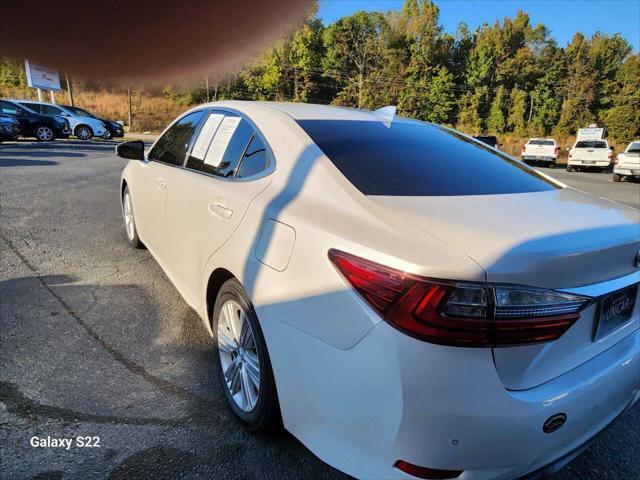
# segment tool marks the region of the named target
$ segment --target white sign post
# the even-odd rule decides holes
[[[49,90],[52,103],[55,103],[54,92],[61,90],[61,88],[58,71],[33,63],[28,60],[25,60],[25,66],[27,81],[28,85],[38,90],[38,97],[39,101],[42,101],[42,89]]]

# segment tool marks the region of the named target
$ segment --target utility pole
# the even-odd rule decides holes
[[[41,88],[37,88],[38,100],[40,102],[42,102],[43,101],[42,92]]]
[[[230,99],[231,95],[230,96],[231,82],[231,73],[229,69],[228,74],[227,91],[227,99]]]
[[[74,102],[72,89],[70,81],[68,76],[65,72],[66,86],[67,84],[67,90],[69,102],[71,106],[74,106]]]
[[[128,123],[129,131],[131,131],[132,115],[132,108],[131,91],[130,82],[128,82],[127,85],[128,106]]]
[[[50,95],[51,103],[54,104],[56,103],[55,99],[55,95],[53,90],[50,90]]]
[[[206,96],[206,102],[209,102],[210,100],[210,94],[209,81],[209,77],[207,74],[205,77]]]

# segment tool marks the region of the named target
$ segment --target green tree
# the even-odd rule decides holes
[[[487,129],[492,133],[504,133],[506,129],[506,121],[504,113],[507,98],[506,89],[501,85],[497,90],[490,109],[487,124]]]
[[[513,89],[510,95],[510,99],[509,112],[507,122],[508,128],[517,135],[526,135],[526,125],[525,116],[527,109],[527,94],[525,91],[518,89]]]
[[[640,54],[629,55],[618,71],[616,77],[616,92],[612,97],[613,107],[608,110],[604,115],[604,122],[611,136],[622,141],[627,142],[640,138]]]
[[[341,88],[334,99],[335,103],[362,107],[364,102],[367,75],[382,66],[384,46],[382,41],[383,37],[382,32],[388,25],[383,15],[377,12],[360,12],[341,18],[326,28],[323,35],[326,54],[323,60],[323,66],[328,76],[334,79]]]

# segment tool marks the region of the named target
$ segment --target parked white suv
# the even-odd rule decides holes
[[[555,167],[560,148],[554,139],[544,138],[530,138],[522,149],[521,159],[525,162],[529,162],[542,163],[550,167]]]
[[[57,115],[65,117],[69,122],[73,135],[82,140],[88,140],[95,136],[100,137],[104,137],[107,133],[107,129],[102,121],[88,115],[71,110],[59,105],[44,102],[40,102],[28,100],[19,100],[18,103],[39,113],[47,115]]]
[[[617,155],[616,159],[614,160],[613,179],[614,182],[620,182],[623,177],[631,177],[640,178],[640,140],[637,140],[630,143],[624,152]]]
[[[613,154],[606,140],[578,140],[570,150],[568,156],[567,171],[579,170],[586,167],[593,167],[598,168],[602,171],[610,167],[613,159]]]

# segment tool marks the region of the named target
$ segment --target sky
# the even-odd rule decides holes
[[[529,13],[533,24],[542,23],[551,30],[551,34],[561,47],[571,40],[577,30],[589,36],[597,31],[609,34],[620,33],[629,41],[635,52],[640,51],[640,0],[524,0],[520,1],[508,0],[435,0],[440,9],[440,21],[446,32],[454,33],[460,21],[467,23],[472,31],[485,22],[491,24],[508,16],[513,17],[519,9]],[[399,10],[404,0],[319,0],[318,16],[328,25],[342,16],[351,14],[359,10],[374,11]]]

